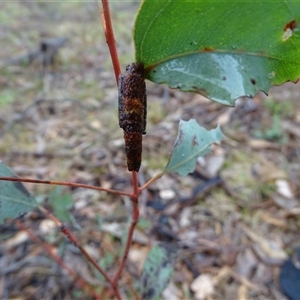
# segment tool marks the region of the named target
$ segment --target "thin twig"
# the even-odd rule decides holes
[[[151,184],[162,177],[165,173],[166,172],[162,171],[153,177],[147,182],[142,186],[139,189],[140,192],[145,189]]]
[[[103,12],[100,12],[100,16],[104,30],[107,44],[108,44],[109,49],[115,74],[116,80],[118,83],[118,78],[121,72],[121,69],[118,57],[116,46],[112,24],[110,15],[110,11],[109,7],[108,0],[102,0]]]
[[[139,192],[138,181],[137,172],[133,171],[132,173],[133,185],[133,194],[131,198],[132,208],[132,220],[129,229],[126,243],[123,255],[118,269],[113,279],[113,284],[116,285],[123,271],[128,255],[132,242],[134,230],[137,223],[138,223],[139,217],[139,212],[138,199],[140,191]]]
[[[138,177],[137,172],[133,171],[132,173],[133,189],[133,193],[134,197],[136,197],[137,198],[136,201],[138,200],[138,195],[139,197],[140,192],[138,184]],[[134,202],[135,200],[136,199],[132,199]]]
[[[51,219],[60,229],[62,233],[66,235],[71,242],[78,248],[83,255],[101,274],[111,286],[112,287],[116,297],[118,300],[122,300],[120,293],[118,289],[114,284],[113,281],[107,274],[100,266],[90,255],[79,242],[76,238],[64,224],[48,211],[42,207],[39,206],[39,209]]]
[[[132,202],[133,207],[132,218],[131,226],[130,226],[126,244],[122,258],[121,263],[112,281],[113,282],[109,281],[111,284],[118,299],[122,299],[121,298],[118,287],[118,281],[123,270],[125,265],[129,250],[131,245],[133,234],[134,229],[139,217],[138,198],[139,192],[137,176],[137,172],[132,172],[133,180],[133,195],[130,195]],[[121,70],[117,52],[115,40],[112,25],[108,0],[101,0],[102,2],[103,10],[100,14],[100,16],[104,30],[106,39],[109,49],[115,74],[116,81],[118,84],[118,78],[121,72]]]
[[[139,212],[138,201],[132,201],[132,210],[133,208],[132,215],[132,219],[131,224],[129,229],[126,243],[123,255],[118,269],[113,279],[113,286],[116,286],[119,279],[123,271],[128,255],[132,241],[135,227],[138,222],[139,218]]]
[[[83,184],[71,182],[58,181],[42,180],[26,178],[6,177],[1,177],[0,175],[0,180],[7,181],[23,182],[32,183],[42,184],[55,185],[65,186],[74,187],[80,187],[88,189],[94,189],[92,190],[102,191],[119,195],[124,195],[129,197],[133,196],[130,194],[125,192],[113,190],[111,189],[103,188],[90,185]]]
[[[76,238],[64,224],[46,209],[40,206],[38,208],[49,218],[59,227],[62,233],[66,235],[71,242],[77,247],[86,258],[102,275],[110,284],[112,284],[112,280],[93,258],[90,255],[79,242]]]
[[[88,291],[95,299],[100,300],[102,299],[102,297],[96,294],[93,289],[89,286],[89,284],[79,277],[79,275],[75,273],[73,269],[69,268],[69,267],[53,250],[53,249],[50,244],[45,243],[39,239],[36,235],[19,220],[16,220],[15,223],[20,229],[24,230],[28,234],[32,241],[41,246],[58,265],[62,268],[64,268],[68,272],[70,276],[74,277],[76,284],[81,288],[88,290]]]

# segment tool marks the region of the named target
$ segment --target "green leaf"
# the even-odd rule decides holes
[[[233,105],[235,99],[243,95],[252,96],[259,90],[267,92],[272,85],[278,85],[288,81],[296,81],[300,74],[300,33],[299,29],[300,13],[300,2],[288,0],[266,1],[234,1],[230,0],[218,1],[196,0],[166,1],[144,0],[136,19],[134,31],[134,38],[136,53],[136,61],[144,63],[148,79],[157,83],[167,83],[170,87],[188,91],[197,92],[211,99],[224,104]]]
[[[149,253],[142,272],[139,283],[139,290],[141,294],[142,299],[148,300],[153,299],[157,299],[167,286],[169,282],[174,270],[173,266],[175,259],[175,255],[177,251],[177,246],[170,244],[159,245],[155,246],[151,249]]]
[[[178,133],[170,159],[165,169],[164,173],[169,172],[176,172],[183,176],[194,171],[196,162],[199,156],[203,156],[211,151],[211,143],[220,143],[221,140],[225,138],[219,126],[216,128],[209,131],[199,125],[193,118],[192,120],[186,121],[180,120]]]
[[[3,224],[6,218],[16,218],[22,214],[27,212],[38,206],[38,204],[34,198],[29,193],[21,182],[0,181],[0,224]],[[7,166],[0,162],[0,176],[11,177],[16,177],[14,173]]]
[[[61,191],[61,187],[57,187],[50,193],[49,197],[49,201],[53,206],[55,216],[59,218],[61,221],[65,221],[67,222],[71,220],[70,218],[69,211],[68,211],[73,205],[73,199],[71,195],[71,194],[66,193],[62,194]]]

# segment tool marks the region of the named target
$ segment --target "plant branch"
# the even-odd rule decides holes
[[[139,189],[140,192],[145,189],[151,184],[162,177],[165,173],[166,172],[162,171],[156,175],[147,182],[142,186]]]
[[[139,218],[138,197],[140,192],[139,190],[138,183],[137,172],[132,172],[133,186],[133,193],[130,197],[132,201],[132,221],[129,230],[125,247],[121,262],[117,271],[113,278],[112,282],[110,282],[117,296],[119,291],[118,288],[118,281],[123,271],[128,255],[130,247],[132,242],[133,234],[134,230]],[[101,0],[102,2],[103,10],[100,14],[100,16],[104,30],[106,39],[109,49],[115,74],[116,80],[118,84],[118,78],[121,72],[121,70],[117,52],[115,40],[111,20],[109,7],[108,0]]]
[[[132,220],[129,229],[125,247],[121,262],[117,271],[113,279],[113,283],[116,285],[123,271],[128,255],[132,241],[135,227],[138,222],[139,218],[139,212],[138,199],[140,191],[139,192],[138,181],[137,172],[133,171],[132,173],[133,185],[133,195],[131,196],[132,210]]]
[[[117,299],[121,300],[121,298],[120,294],[113,281],[107,274],[99,265],[90,255],[79,242],[76,238],[65,225],[52,214],[47,210],[40,206],[38,208],[49,218],[59,227],[62,233],[66,235],[71,242],[78,248],[83,255],[102,275],[106,280],[112,287],[114,291],[117,298]]]
[[[131,198],[135,198],[136,196],[137,200],[136,198],[137,201],[139,195],[140,193],[139,187],[138,184],[138,176],[136,171],[133,171],[132,173],[133,189],[133,196],[132,194]],[[131,199],[134,201],[135,201],[135,200]]]
[[[102,22],[102,26],[103,26],[106,39],[110,53],[115,74],[116,81],[118,82],[118,78],[121,72],[121,69],[118,57],[116,46],[112,24],[110,15],[110,11],[109,7],[108,0],[102,0],[103,12],[100,12],[100,17]]]
[[[87,282],[80,278],[78,274],[77,274],[54,252],[52,246],[49,244],[45,243],[40,239],[28,228],[19,220],[16,220],[15,223],[21,230],[26,231],[26,232],[31,239],[33,241],[37,244],[41,246],[49,255],[60,267],[66,269],[70,276],[72,276],[75,280],[76,284],[81,288],[88,290],[88,291],[95,299],[99,300],[103,299],[98,295],[97,295]]]
[[[92,190],[102,191],[114,194],[120,195],[124,195],[129,197],[133,196],[131,194],[120,191],[118,191],[110,189],[98,187],[90,185],[83,184],[71,182],[58,181],[42,180],[26,178],[6,177],[4,177],[0,176],[0,180],[7,181],[23,182],[32,183],[45,184],[52,185],[56,185],[74,187],[80,187],[88,189],[94,189]]]
[[[139,217],[138,197],[138,196],[134,199],[135,198],[130,199],[132,200],[132,210],[133,208],[132,215],[132,219],[128,234],[126,243],[123,255],[118,269],[113,279],[113,284],[116,285],[123,271],[128,255],[130,247],[132,242],[134,230],[137,223],[138,223]]]

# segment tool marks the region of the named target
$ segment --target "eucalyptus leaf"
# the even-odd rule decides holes
[[[62,191],[61,187],[57,187],[52,190],[52,191],[49,196],[49,202],[53,205],[54,211],[54,215],[60,219],[62,221],[68,222],[71,220],[69,212],[69,210],[73,205],[74,201],[71,194],[67,193],[63,193],[60,191]]]
[[[219,126],[216,128],[209,131],[199,125],[193,118],[192,120],[186,121],[180,120],[178,133],[176,141],[175,141],[172,153],[164,172],[176,172],[183,176],[194,171],[196,162],[199,156],[203,156],[207,154],[211,151],[211,145],[214,143],[220,143],[221,140],[225,138]]]
[[[174,264],[178,247],[172,244],[164,244],[160,245],[156,245],[150,250],[141,275],[138,288],[141,293],[142,299],[147,300],[153,299],[157,299],[167,286],[173,273],[174,269],[173,263]]]
[[[31,210],[38,206],[38,204],[33,196],[31,196],[27,190],[21,182],[3,181],[0,180],[0,224],[3,224],[5,219],[9,218],[13,219]],[[14,173],[4,164],[0,161],[0,176],[11,177],[16,177]]]
[[[235,100],[241,96],[253,96],[257,91],[261,90],[267,93],[271,85],[278,85],[288,81],[297,81],[300,75],[300,34],[299,30],[300,12],[300,2],[288,0],[264,1],[234,1],[230,0],[218,1],[196,0],[170,0],[166,1],[144,0],[136,18],[134,30],[134,40],[136,52],[136,61],[144,63],[148,80],[158,83],[167,83],[170,87],[199,93],[217,102],[228,105],[233,105]]]

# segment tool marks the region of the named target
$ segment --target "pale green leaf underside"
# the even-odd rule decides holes
[[[172,87],[179,88],[185,91],[198,92],[214,100],[224,104],[233,105],[235,99],[243,95],[253,96],[259,89],[268,92],[270,86],[288,81],[296,81],[300,75],[300,33],[298,23],[300,19],[300,1],[295,2],[286,0],[268,1],[200,1],[174,0],[164,1],[144,0],[136,20],[134,34],[136,53],[136,60],[145,64],[148,79],[158,83],[165,83]]]
[[[199,157],[208,154],[211,150],[211,145],[214,143],[220,143],[221,140],[225,138],[219,126],[216,128],[209,131],[202,127],[193,119],[189,121],[185,121],[181,120],[179,124],[179,129],[178,133],[170,159],[165,169],[164,173],[171,172],[176,172],[183,176],[194,171],[196,162]]]
[[[38,206],[36,200],[29,193],[21,182],[0,181],[0,224],[2,224],[6,218],[15,218],[24,213],[29,211]],[[6,166],[0,161],[0,176],[15,177],[15,174]]]
[[[147,257],[147,259],[144,265],[142,274],[140,278],[139,285],[138,289],[143,299],[148,300],[153,299],[157,299],[167,286],[173,273],[174,268],[173,265],[177,247],[167,246],[167,247],[156,245],[150,251]]]
[[[53,207],[55,216],[59,218],[62,221],[68,222],[70,221],[70,217],[69,210],[72,206],[74,202],[71,194],[65,193],[61,193],[61,187],[57,187],[50,193],[49,198],[49,202]]]

